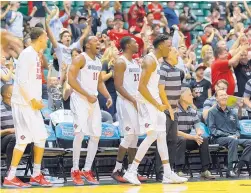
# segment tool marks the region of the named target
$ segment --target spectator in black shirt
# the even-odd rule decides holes
[[[200,65],[195,69],[196,75],[195,80],[191,81],[191,86],[193,93],[192,91],[194,98],[194,104],[198,109],[202,109],[204,103],[207,98],[211,97],[212,93],[211,88],[211,83],[207,80],[203,78],[204,76],[204,70],[207,68],[204,66]]]
[[[119,51],[118,50],[115,46],[110,46],[112,47],[107,48],[101,60],[102,64],[102,77],[107,89],[111,96],[113,101],[113,105],[108,109],[106,106],[106,99],[99,93],[98,99],[99,99],[100,108],[105,111],[109,112],[113,117],[114,121],[115,119],[116,109],[116,105],[117,95],[114,83],[113,73],[114,63],[116,59],[117,59],[119,55]]]
[[[107,26],[107,28],[102,31],[102,34],[106,34],[107,36],[108,31],[113,29],[114,27],[114,22],[112,18],[108,18],[106,22]]]
[[[92,2],[88,1],[84,1],[84,7],[77,12],[77,15],[80,17],[88,17],[86,18],[87,20],[90,16],[92,19],[92,30],[93,34],[96,34],[97,32],[97,27],[101,25],[100,19],[98,17],[97,11],[90,6],[92,6]]]
[[[251,79],[251,60],[248,60],[248,52],[246,51],[244,51],[241,55],[240,61],[238,66],[237,67],[236,66],[234,70],[236,77],[237,81],[238,91],[236,94],[236,96],[242,97],[244,93],[245,87],[246,84],[249,79]]]

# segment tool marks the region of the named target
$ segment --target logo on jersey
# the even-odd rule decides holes
[[[102,70],[102,67],[100,66],[92,65],[88,65],[88,67],[87,67],[89,70],[100,71]]]
[[[145,128],[149,128],[150,124],[146,123],[145,124]]]
[[[23,134],[20,138],[23,140],[26,138]]]
[[[125,129],[127,131],[129,131],[131,128],[127,126]]]
[[[37,58],[36,72],[36,79],[41,80],[42,78],[41,65],[41,56]]]

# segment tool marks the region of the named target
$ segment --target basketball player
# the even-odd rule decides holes
[[[128,150],[128,155],[129,167],[132,163],[134,158],[135,157],[138,139],[138,135],[145,133],[140,132],[139,121],[138,123],[137,107],[136,96],[138,88],[139,81],[141,69],[139,65],[136,61],[132,59],[133,54],[138,53],[138,45],[135,39],[129,36],[127,36],[122,38],[120,42],[120,46],[123,51],[122,55],[116,62],[114,68],[114,80],[116,89],[118,93],[117,104],[117,110],[119,119],[120,127],[123,131],[124,137],[119,147],[116,163],[116,165],[111,176],[114,179],[119,182],[127,182],[123,178],[122,163],[126,153]],[[139,175],[140,180],[147,180],[140,176]]]
[[[83,185],[84,183],[83,178],[91,184],[99,184],[99,182],[94,178],[92,173],[91,168],[98,146],[100,136],[102,131],[101,126],[101,113],[98,100],[97,101],[98,90],[107,100],[107,105],[108,109],[112,105],[112,101],[111,97],[106,88],[102,80],[101,72],[102,68],[102,65],[100,61],[96,56],[100,49],[100,42],[96,36],[89,36],[84,40],[83,47],[84,52],[75,58],[74,58],[69,70],[68,76],[68,80],[70,85],[74,91],[71,96],[71,109],[73,113],[74,117],[74,129],[75,137],[73,143],[73,167],[71,173],[72,178],[75,185]],[[83,171],[79,171],[79,161],[82,142],[84,135],[90,136],[87,155],[85,165]]]
[[[142,65],[142,71],[140,79],[138,91],[139,91],[138,100],[139,104],[138,106],[138,110],[142,115],[142,120],[139,121],[144,124],[146,128],[147,136],[144,140],[139,147],[134,160],[129,170],[125,173],[124,178],[133,184],[137,185],[141,184],[137,177],[137,169],[141,161],[149,148],[154,141],[157,140],[157,146],[162,162],[164,170],[163,183],[182,183],[188,180],[186,178],[182,178],[177,175],[171,170],[169,162],[168,150],[166,140],[166,118],[164,112],[168,107],[167,105],[163,105],[160,98],[158,86],[159,82],[160,74],[159,76],[160,65],[158,61],[161,57],[166,57],[169,55],[171,44],[170,40],[168,40],[168,36],[164,35],[159,35],[153,42],[154,48],[155,48],[154,52],[147,55],[144,59]]]
[[[46,181],[40,170],[47,136],[47,131],[44,125],[44,122],[40,111],[43,107],[42,101],[42,84],[41,65],[38,54],[41,51],[45,50],[47,46],[47,33],[41,28],[31,28],[30,37],[32,41],[31,45],[22,51],[18,59],[18,64],[16,70],[16,79],[14,83],[12,99],[12,109],[16,138],[16,145],[13,151],[13,156],[9,173],[4,181],[3,186],[8,187],[16,187],[23,188],[30,187],[30,185],[45,186],[53,186],[50,182]],[[15,176],[17,168],[27,144],[33,142],[34,142],[34,164],[33,173],[30,180],[30,184],[23,183],[22,181]]]

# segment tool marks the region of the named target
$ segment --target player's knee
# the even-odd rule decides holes
[[[14,148],[22,152],[24,152],[27,146],[27,144],[16,144]]]
[[[137,148],[138,140],[138,136],[134,136],[132,141],[129,147],[132,148]]]
[[[134,139],[134,135],[126,135],[123,139],[120,145],[127,149],[132,143]]]
[[[150,141],[154,142],[157,138],[158,135],[156,131],[152,130],[154,131],[150,131],[147,133],[147,137],[146,138]]]
[[[45,148],[45,146],[46,140],[43,140],[38,143],[34,143],[35,146],[41,148]]]
[[[100,137],[92,136],[90,136],[89,142],[97,143],[98,145]]]

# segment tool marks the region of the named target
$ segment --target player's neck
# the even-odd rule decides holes
[[[96,56],[97,55],[92,54],[91,52],[87,50],[86,53],[91,59],[95,60]]]
[[[127,59],[128,61],[132,61],[132,55],[133,54],[124,52],[123,54]]]
[[[156,57],[158,59],[160,59],[162,56],[161,52],[159,50],[155,49],[153,53]]]
[[[41,49],[39,45],[35,43],[31,43],[32,48],[38,53],[42,50]]]

